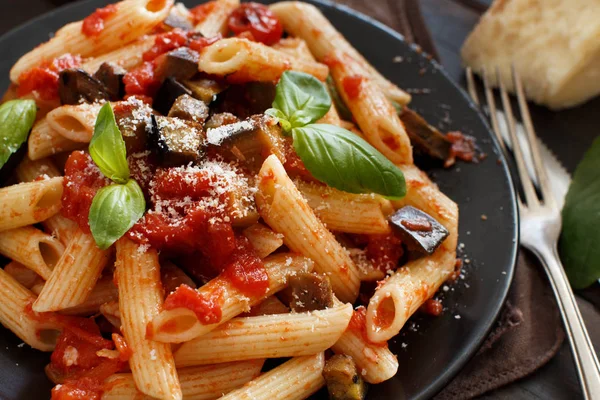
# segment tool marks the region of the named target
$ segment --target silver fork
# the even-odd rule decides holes
[[[504,114],[507,124],[511,143],[505,144],[499,128],[494,96],[489,83],[488,76],[484,70],[484,87],[492,128],[504,154],[508,156],[506,144],[512,149],[524,195],[519,195],[520,243],[535,254],[543,265],[548,276],[556,297],[570,343],[585,399],[600,399],[600,365],[558,254],[557,243],[561,229],[561,217],[557,202],[552,193],[549,181],[540,154],[538,140],[534,130],[520,78],[513,66],[512,76],[523,124],[525,129],[528,148],[521,148],[517,139],[516,125],[508,94],[497,69],[496,73]],[[480,106],[472,70],[467,68],[466,73],[468,90],[474,102]],[[528,172],[524,155],[529,150],[541,197],[536,192],[534,178]]]

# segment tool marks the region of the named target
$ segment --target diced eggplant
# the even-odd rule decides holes
[[[192,97],[186,94],[185,94],[177,98],[170,110],[168,116],[178,118],[203,125],[208,117],[209,110],[207,105],[203,102]]]
[[[91,103],[101,100],[109,100],[110,96],[105,87],[99,80],[93,77],[83,70],[76,68],[62,70],[59,76],[59,81],[58,90],[61,104],[79,104],[81,101]]]
[[[412,144],[428,155],[434,158],[446,161],[450,155],[451,143],[440,131],[430,125],[416,112],[406,107],[403,110],[399,115],[405,127]]]
[[[169,29],[173,29],[177,28],[182,29],[188,31],[193,29],[193,25],[191,21],[191,16],[189,11],[184,4],[180,3],[176,3],[171,9],[168,15],[162,23]]]
[[[191,91],[184,86],[177,80],[174,78],[170,77],[165,79],[158,91],[154,99],[153,104],[154,109],[164,115],[168,114],[176,99],[185,94],[191,95]]]
[[[125,94],[125,86],[123,82],[123,79],[127,71],[123,68],[114,63],[104,62],[99,68],[93,76],[104,85],[110,97],[111,102],[122,98]]]
[[[310,273],[299,273],[290,277],[288,281],[288,286],[284,291],[280,292],[282,300],[284,300],[294,312],[305,312],[325,309],[334,305],[332,288],[330,281],[326,276]]]
[[[239,118],[234,115],[230,113],[218,113],[214,114],[206,121],[205,125],[205,129],[212,129],[217,128],[221,126],[234,123],[239,122]]]
[[[214,128],[207,128],[206,133],[207,143],[218,146],[224,142],[243,134],[252,132],[258,127],[255,121],[251,119],[247,119],[245,120],[224,125]]]
[[[431,254],[436,250],[449,234],[448,230],[436,220],[428,214],[418,209],[411,206],[405,206],[397,211],[389,217],[389,221],[402,241],[404,242],[409,250],[421,253]]]
[[[116,103],[113,108],[116,121],[126,145],[127,154],[131,154],[145,151],[146,147],[146,133],[147,125],[150,124],[150,118],[152,113],[152,109],[148,105],[137,99],[132,98],[126,101],[121,101]]]
[[[162,55],[154,61],[157,66],[155,72],[159,77],[165,78],[170,77],[180,80],[190,79],[196,74],[198,73],[198,65],[199,53],[187,47],[181,47]]]
[[[202,134],[191,124],[178,118],[167,117],[152,115],[152,124],[148,138],[150,146],[156,153],[161,164],[165,166],[174,166],[186,164],[197,160],[200,156],[200,148],[203,142]]]
[[[228,87],[225,84],[211,79],[201,78],[202,79],[188,80],[182,80],[183,85],[187,87],[191,92],[193,97],[203,101],[207,104],[210,104],[216,97],[220,93],[224,91]]]
[[[329,394],[330,400],[364,400],[367,394],[368,386],[363,380],[351,356],[340,354],[336,354],[326,361],[323,371],[323,376],[325,380]]]

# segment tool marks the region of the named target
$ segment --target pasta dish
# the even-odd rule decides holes
[[[51,354],[45,373],[54,384],[52,399],[305,399],[324,388],[332,399],[365,399],[368,385],[392,379],[400,365],[387,344],[417,310],[439,315],[443,306],[433,297],[443,283],[454,278],[460,264],[456,259],[458,208],[413,162],[413,145],[449,164],[457,157],[469,159],[469,147],[456,132],[443,136],[407,107],[411,96],[381,75],[334,27],[317,8],[304,2],[282,1],[269,6],[232,0],[215,0],[190,9],[172,0],[125,0],[99,9],[83,20],[65,25],[48,41],[24,54],[10,70],[11,84],[0,105],[0,167],[15,164],[12,182],[0,189],[0,253],[11,261],[0,270],[0,322],[31,347]],[[14,154],[23,144],[24,158]]]

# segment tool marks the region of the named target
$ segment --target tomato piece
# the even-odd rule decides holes
[[[364,78],[359,75],[348,76],[343,78],[342,84],[344,91],[349,98],[350,99],[355,99],[359,97],[361,88],[361,85]]]
[[[208,294],[203,294],[184,284],[183,284],[167,297],[163,305],[164,309],[167,310],[178,308],[187,308],[193,311],[196,315],[198,319],[202,324],[207,325],[217,323],[221,321],[222,315],[221,307],[224,301],[223,296],[223,292],[220,286],[216,286],[215,290]]]
[[[65,69],[79,67],[81,64],[81,57],[66,54],[50,61],[43,62],[39,65],[24,72],[19,76],[17,93],[19,97],[24,96],[33,92],[37,92],[42,100],[53,100],[58,99],[58,87],[59,73]]]
[[[188,39],[188,33],[181,29],[177,28],[171,31],[157,35],[153,47],[143,53],[142,57],[144,61],[154,61],[158,56],[185,45]]]
[[[263,43],[267,45],[271,45],[279,41],[283,34],[283,28],[281,23],[275,14],[266,6],[258,3],[251,2],[242,4],[231,13],[228,20],[228,28],[237,35],[249,31],[256,41]]]
[[[194,26],[204,21],[208,15],[212,13],[218,5],[217,1],[209,1],[209,2],[202,4],[190,9],[190,13],[192,17]]]
[[[82,28],[81,30],[83,34],[89,37],[97,36],[104,30],[105,26],[105,22],[109,19],[115,14],[118,9],[117,4],[111,4],[103,8],[99,8],[93,13],[84,19],[82,24]]]

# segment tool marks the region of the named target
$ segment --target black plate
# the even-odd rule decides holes
[[[401,87],[410,89],[414,96],[411,105],[431,123],[446,131],[458,130],[475,137],[488,158],[479,164],[460,164],[449,170],[437,168],[427,170],[444,192],[460,205],[460,242],[465,262],[464,277],[441,293],[446,309],[441,317],[417,316],[411,319],[401,334],[391,341],[391,350],[398,354],[400,369],[396,377],[382,384],[371,386],[368,399],[422,399],[431,397],[451,379],[477,350],[496,318],[510,286],[516,257],[518,226],[513,186],[503,162],[499,162],[498,148],[487,126],[463,91],[452,82],[438,64],[431,62],[404,42],[402,36],[379,23],[350,9],[323,2],[310,1],[316,4],[353,45],[381,72]],[[21,341],[8,331],[0,328],[0,399],[47,399],[51,385],[42,372],[49,356],[20,345]],[[49,34],[69,22],[83,18],[95,9],[107,3],[103,0],[88,0],[55,10],[30,22],[0,38],[2,61],[0,68],[1,86],[7,88],[9,68],[24,52],[49,38]],[[397,56],[402,57],[402,62],[392,61]],[[199,1],[185,1],[191,6]]]

